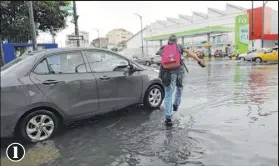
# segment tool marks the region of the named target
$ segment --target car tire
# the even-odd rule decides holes
[[[243,57],[240,58],[241,61],[245,61],[245,58]]]
[[[152,64],[148,61],[146,61],[145,65],[148,66],[150,66]]]
[[[44,141],[49,139],[55,135],[59,129],[61,122],[60,123],[60,118],[54,113],[47,110],[37,110],[28,114],[21,119],[19,124],[18,127],[18,131],[23,140],[27,142],[39,142]],[[40,131],[41,134],[36,139],[36,134]],[[29,129],[29,132],[26,131]],[[37,126],[33,125],[36,124]]]
[[[262,59],[258,57],[256,58],[255,59],[256,64],[257,63],[261,63],[262,61]]]
[[[144,98],[144,103],[143,103],[146,108],[151,108],[151,109],[155,108],[159,108],[161,106],[162,102],[164,99],[164,91],[162,87],[158,85],[151,85],[146,92]]]

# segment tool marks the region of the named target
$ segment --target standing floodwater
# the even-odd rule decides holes
[[[160,110],[153,111],[141,109],[130,108],[106,115],[88,122],[72,125],[55,138],[49,141],[32,145],[27,145],[26,155],[22,165],[31,166],[35,165],[66,166],[140,166],[199,165],[233,165],[258,166],[262,165],[271,166],[278,165],[278,65],[251,65],[251,63],[240,63],[232,61],[213,61],[207,63],[207,68],[201,68],[194,62],[187,62],[190,72],[186,76],[186,82],[180,107],[174,116],[175,127],[168,129],[163,125],[164,113]],[[1,164],[7,166],[12,165],[2,154]],[[2,148],[2,152],[6,149]]]

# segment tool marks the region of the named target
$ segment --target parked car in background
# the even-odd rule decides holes
[[[161,79],[158,78],[158,72],[154,68],[144,67],[114,52],[106,50],[94,48],[62,48],[43,50],[32,55],[26,54],[12,61],[1,68],[1,137],[19,136],[28,141],[37,142],[47,140],[55,134],[63,124],[67,124],[73,121],[116,110],[135,104],[142,103],[149,108],[159,108],[164,97],[164,91]]]
[[[151,58],[152,62],[153,60],[153,64],[155,64],[159,66],[161,63],[161,56],[157,55],[156,55],[152,57]]]
[[[135,56],[133,57],[133,61],[134,61],[140,64],[144,65],[149,66],[153,64],[161,65],[160,64],[160,56],[158,55],[153,56],[151,55],[145,55],[143,56]]]
[[[245,61],[245,56],[248,56],[246,55],[252,53],[256,52],[256,49],[252,49],[248,51],[248,52],[240,54],[237,56],[237,60],[240,60]]]
[[[269,61],[278,62],[278,46],[271,48],[262,53],[258,53],[255,55],[256,56],[252,58],[252,60],[258,63],[265,62]]]
[[[247,53],[247,54],[243,56],[244,59],[242,60],[251,61],[252,61],[253,57],[257,56],[255,55],[259,53],[263,53],[268,50],[266,49],[268,48],[258,48],[260,49],[256,49]]]
[[[214,54],[215,59],[216,58],[220,58],[224,57],[224,52],[221,50],[216,50]]]
[[[236,59],[239,60],[245,61],[244,55],[245,56],[248,54],[246,53],[242,53],[244,54],[240,54],[236,56]]]
[[[195,52],[200,59],[203,59],[204,57],[204,52],[202,51],[197,51]]]

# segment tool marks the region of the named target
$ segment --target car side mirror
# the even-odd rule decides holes
[[[135,69],[135,67],[131,64],[129,64],[126,69],[127,72],[133,72]]]
[[[113,71],[119,71],[130,72],[134,70],[134,67],[130,64],[120,64],[114,68]]]

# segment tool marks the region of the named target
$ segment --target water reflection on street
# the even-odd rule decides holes
[[[195,62],[187,62],[190,72],[187,76],[182,102],[178,112],[174,114],[175,124],[173,128],[166,128],[163,124],[163,110],[152,111],[143,109],[129,108],[93,119],[89,121],[76,123],[68,127],[53,139],[42,143],[27,145],[27,154],[22,163],[13,164],[5,158],[4,151],[5,144],[1,149],[1,164],[7,166],[19,165],[80,166],[129,166],[152,166],[187,165],[243,165],[247,166],[278,165],[278,64],[268,65],[253,65],[249,63],[241,63],[233,61],[220,60],[208,62],[206,68],[200,68]]]

